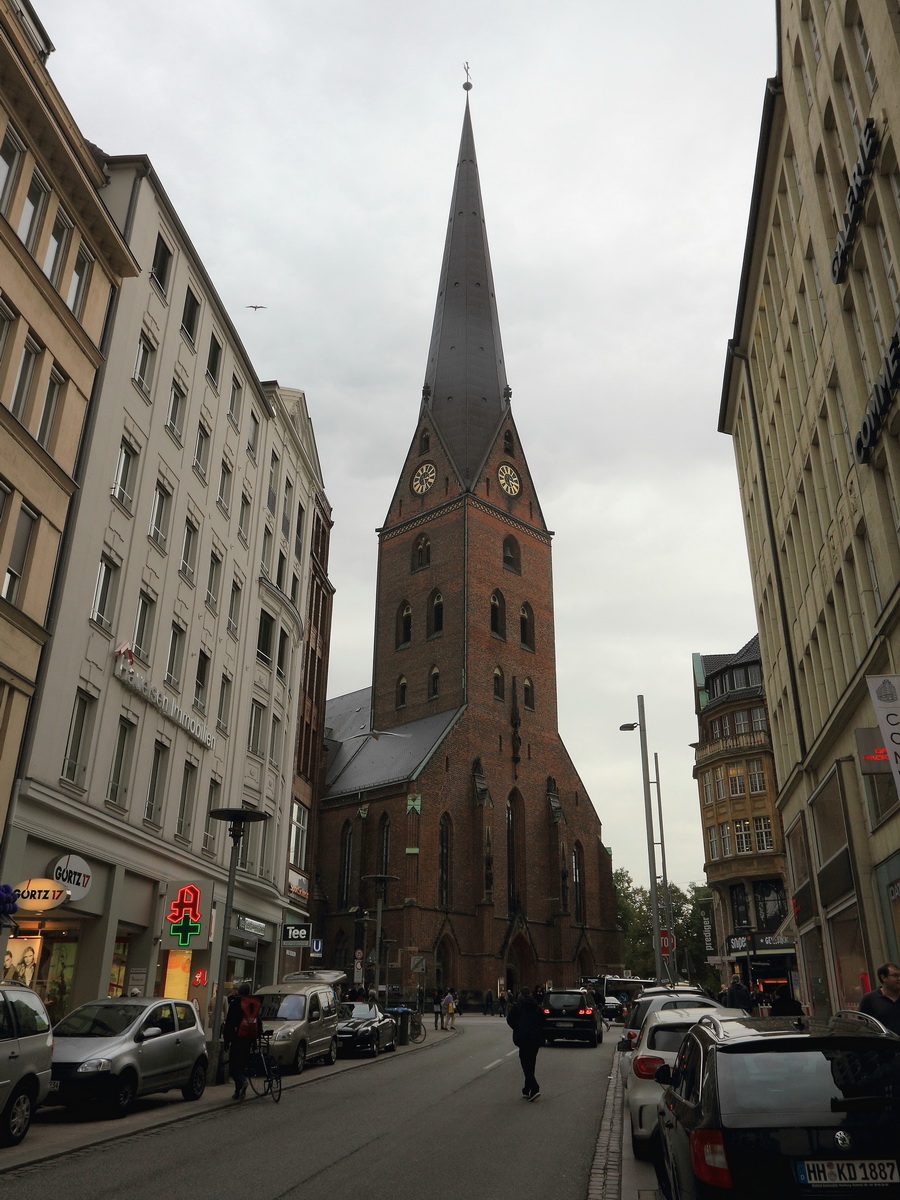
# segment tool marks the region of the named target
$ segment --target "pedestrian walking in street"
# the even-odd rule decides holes
[[[445,1030],[452,1030],[455,1024],[456,1004],[455,996],[451,988],[448,990],[442,1002],[442,1012]]]
[[[498,995],[498,1011],[501,1018],[506,1018],[507,1006],[506,989],[500,989]]]
[[[540,1088],[535,1075],[537,1056],[540,1048],[544,1043],[544,1017],[543,1010],[528,988],[523,987],[514,1003],[510,1007],[506,1019],[511,1028],[514,1045],[518,1048],[520,1063],[524,1074],[523,1098],[533,1102],[540,1094]]]
[[[436,1031],[444,1028],[442,1005],[442,999],[440,991],[436,989],[433,993],[432,1002],[434,1017],[434,1027]]]
[[[484,1003],[484,1015],[494,1016],[494,1001],[492,992],[489,988],[485,994]]]
[[[753,1006],[753,1001],[750,993],[739,974],[735,973],[727,990],[726,999],[727,1007],[744,1009],[747,1013],[751,1013]]]
[[[859,1005],[859,1011],[874,1017],[888,1029],[900,1035],[900,966],[889,961],[877,969],[877,975],[881,985],[878,989],[866,993],[862,998]]]
[[[247,1090],[247,1068],[254,1041],[262,1034],[262,1023],[260,1018],[261,1000],[251,995],[251,989],[249,983],[241,983],[238,989],[238,995],[230,1000],[223,1028],[223,1042],[229,1056],[229,1074],[234,1083],[233,1100],[243,1100]]]

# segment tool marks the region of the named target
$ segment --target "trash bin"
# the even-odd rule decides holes
[[[408,1045],[410,1041],[410,1025],[411,1011],[408,1007],[402,1006],[387,1008],[384,1011],[396,1021],[398,1030],[397,1040],[399,1045]]]

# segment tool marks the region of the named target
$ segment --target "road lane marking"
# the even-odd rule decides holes
[[[481,1069],[487,1070],[502,1064],[503,1059],[498,1059],[488,1064]]]

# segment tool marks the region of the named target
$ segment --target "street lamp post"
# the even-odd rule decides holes
[[[215,1062],[214,1077],[217,1083],[224,1082],[224,1066],[220,1052],[220,1043],[230,934],[236,873],[243,830],[246,824],[268,820],[269,814],[253,809],[227,807],[209,810],[209,816],[214,819],[229,822],[229,832],[232,842],[227,882],[225,907],[223,914],[219,963],[210,1052]]]
[[[663,977],[663,969],[661,948],[654,831],[644,705],[643,695],[637,695],[638,721],[621,725],[620,731],[632,731],[637,727],[640,732],[640,743],[644,802],[649,868],[649,893],[656,978],[661,981]]]
[[[658,754],[654,752],[654,762],[655,784],[657,796],[658,824],[661,870],[663,894],[663,902],[666,924],[670,939],[674,938],[674,923],[670,889],[667,872],[663,816]],[[666,965],[670,981],[674,983],[677,973],[677,956],[670,954]],[[675,973],[673,976],[672,961],[675,957]]]
[[[399,881],[399,877],[387,874],[375,874],[361,877],[363,880],[375,882],[378,886],[376,913],[375,956],[376,961],[375,970],[375,993],[377,1001],[379,995],[381,956],[381,937],[383,904],[387,883],[395,881]]]

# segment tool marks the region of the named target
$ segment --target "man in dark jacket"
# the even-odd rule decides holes
[[[750,993],[739,974],[735,973],[727,990],[726,999],[726,1006],[733,1008],[740,1008],[749,1013],[753,1010],[753,1001]]]
[[[519,1052],[519,1057],[524,1076],[523,1097],[530,1101],[534,1100],[541,1094],[535,1075],[536,1061],[539,1049],[544,1044],[544,1034],[543,1030],[544,1018],[543,1010],[527,987],[523,987],[517,999],[510,1007],[506,1019],[513,1032],[513,1041]]]
[[[223,1042],[229,1056],[229,1073],[234,1083],[233,1100],[243,1100],[247,1090],[247,1070],[253,1045],[263,1031],[260,1016],[261,1002],[259,998],[252,996],[250,984],[242,983],[238,989],[238,994],[230,1000],[223,1028]]]

